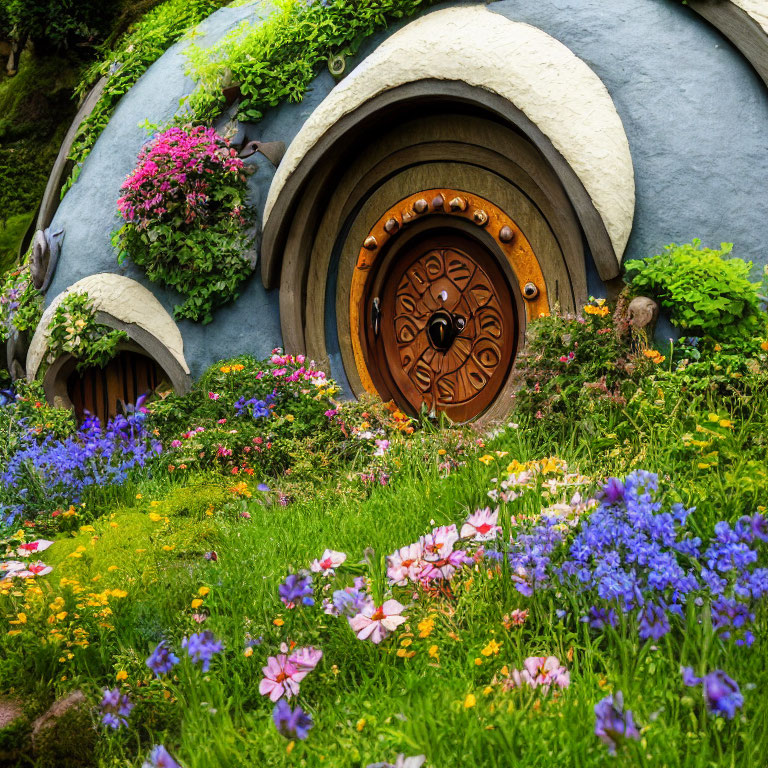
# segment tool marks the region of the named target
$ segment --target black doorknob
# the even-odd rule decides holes
[[[439,351],[445,352],[450,348],[457,335],[461,332],[465,325],[465,320],[461,317],[453,315],[446,311],[438,311],[432,315],[429,321],[427,330],[429,338],[433,346]]]

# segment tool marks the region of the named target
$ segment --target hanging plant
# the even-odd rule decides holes
[[[6,274],[0,290],[0,343],[5,343],[14,330],[22,333],[26,331],[34,332],[42,315],[43,296],[35,289],[31,279],[28,265],[25,264]]]
[[[86,293],[72,293],[63,300],[56,309],[48,325],[49,339],[47,363],[50,364],[63,354],[70,354],[77,359],[77,370],[82,371],[91,367],[105,367],[117,354],[122,343],[128,341],[129,337],[124,331],[117,330],[97,322],[90,298]]]
[[[245,255],[251,243],[246,230],[254,215],[246,203],[247,187],[244,165],[228,142],[211,128],[186,126],[171,128],[157,135],[140,153],[137,166],[122,186],[123,194],[117,203],[125,224],[113,235],[113,243],[119,250],[119,262],[128,257],[145,270],[149,279],[178,291],[187,299],[175,309],[175,316],[205,323],[212,321],[212,309],[237,298],[240,285],[251,273],[252,267]]]

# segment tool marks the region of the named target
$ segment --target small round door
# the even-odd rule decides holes
[[[383,395],[387,394],[410,413],[418,413],[425,404],[429,412],[443,412],[454,422],[464,422],[480,416],[497,397],[506,383],[516,351],[519,328],[514,295],[504,274],[492,254],[479,242],[457,231],[447,230],[408,244],[387,263],[373,280],[369,295],[370,321],[366,337],[372,372]]]
[[[69,377],[67,383],[67,393],[74,407],[78,421],[82,422],[87,414],[97,416],[103,424],[109,419],[122,412],[124,405],[134,404],[140,396],[155,391],[167,378],[161,368],[150,358],[142,354],[124,349],[103,368],[93,367],[81,372],[75,370]]]

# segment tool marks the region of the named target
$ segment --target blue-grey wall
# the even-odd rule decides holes
[[[657,252],[666,244],[700,237],[707,246],[734,241],[734,255],[762,264],[768,263],[768,205],[768,91],[742,56],[720,34],[678,0],[500,0],[489,5],[490,11],[537,26],[566,45],[596,72],[608,89],[623,121],[634,160],[637,195],[635,222],[625,258],[640,258]],[[123,99],[84,166],[79,179],[61,203],[53,224],[66,230],[57,274],[48,293],[51,298],[83,276],[103,271],[121,272],[149,286],[170,311],[179,298],[148,283],[139,270],[128,264],[118,268],[109,235],[120,224],[115,209],[121,183],[134,166],[137,154],[148,135],[141,122],[163,123],[176,112],[180,100],[194,85],[184,74],[184,41],[169,50]],[[257,273],[248,283],[237,302],[216,312],[214,322],[204,327],[187,321],[180,323],[187,359],[195,376],[217,359],[246,351],[261,356],[281,342],[276,291],[265,292]],[[305,120],[335,84],[326,71],[317,78],[302,104],[285,104],[266,115],[259,128],[262,139],[290,142]],[[221,10],[203,24],[196,45],[209,45],[255,11],[248,6]],[[274,169],[261,157],[250,183],[255,204],[262,209]],[[356,60],[360,60],[398,26],[366,43]]]

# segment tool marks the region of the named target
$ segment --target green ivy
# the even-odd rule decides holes
[[[90,298],[86,293],[72,293],[58,305],[48,326],[49,335],[48,356],[47,361],[49,365],[63,354],[71,354],[77,361],[77,370],[82,371],[91,367],[104,367],[117,355],[120,345],[128,340],[128,334],[97,322]]]
[[[99,78],[105,75],[109,77],[104,90],[95,108],[81,125],[69,155],[75,165],[72,175],[62,190],[62,197],[77,179],[81,167],[101,133],[108,123],[120,99],[136,83],[139,78],[168,48],[216,10],[227,4],[227,0],[169,0],[147,13],[114,47],[101,49],[101,57],[88,68],[76,90],[76,96],[82,97]],[[114,62],[119,62],[120,68],[113,72]]]
[[[210,121],[222,111],[225,103],[220,89],[227,84],[239,84],[243,96],[239,111],[240,119],[253,122],[260,120],[265,111],[285,101],[300,102],[309,85],[333,54],[354,55],[366,39],[395,21],[411,16],[435,4],[438,0],[329,0],[325,3],[302,0],[278,0],[275,9],[268,18],[245,21],[211,48],[190,47],[187,53],[191,67],[191,73],[198,81],[198,87],[188,100],[196,121]]]
[[[663,253],[641,260],[633,260],[626,263],[625,279],[635,295],[647,295],[658,300],[669,315],[671,323],[691,336],[709,336],[718,340],[753,337],[765,324],[765,316],[761,317],[759,293],[760,284],[749,280],[752,263],[736,258],[726,259],[733,246],[723,242],[720,249],[702,248],[700,239],[694,239],[692,243],[682,245],[672,244],[666,247]]]

